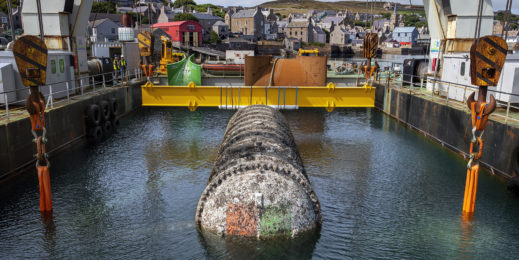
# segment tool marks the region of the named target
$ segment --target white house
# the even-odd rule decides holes
[[[118,28],[122,26],[118,24],[107,18],[97,20],[91,21],[90,20],[88,29],[90,34],[90,38],[92,42],[114,41],[118,40]]]

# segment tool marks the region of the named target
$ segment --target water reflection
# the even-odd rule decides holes
[[[320,236],[320,230],[318,229],[297,236],[291,239],[275,239],[261,240],[249,238],[231,237],[222,237],[209,232],[199,230],[198,234],[200,243],[203,245],[207,257],[217,259],[311,259],[317,242]]]
[[[294,135],[310,180],[322,206],[323,225],[319,233],[304,239],[281,241],[249,241],[201,236],[194,224],[194,216],[200,195],[205,187],[228,120],[234,112],[203,108],[191,113],[187,109],[145,108],[121,120],[121,130],[108,140],[95,147],[79,145],[53,158],[52,178],[54,215],[39,217],[37,180],[34,169],[12,182],[0,185],[0,258],[14,259],[39,257],[44,258],[75,259],[103,258],[156,259],[168,258],[181,259],[269,258],[362,259],[386,258],[399,259],[517,258],[519,248],[513,246],[518,240],[519,198],[506,190],[506,183],[484,170],[479,175],[476,209],[473,221],[461,222],[460,214],[466,177],[466,161],[381,113],[371,109],[337,109],[330,114],[323,109],[303,109],[296,111],[284,111]]]
[[[41,219],[43,234],[43,247],[48,254],[51,258],[53,257],[56,250],[56,228],[54,220],[54,216],[52,211],[48,212],[41,212]]]

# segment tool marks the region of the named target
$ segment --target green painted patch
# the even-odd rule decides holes
[[[291,216],[290,207],[287,205],[272,205],[261,208],[260,233],[260,237],[266,237],[280,235],[285,235],[289,236],[291,229]]]

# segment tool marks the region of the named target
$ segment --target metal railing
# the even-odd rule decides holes
[[[142,72],[139,67],[132,71],[126,70],[124,74],[124,78],[121,78],[122,74],[122,70],[117,73],[117,79],[115,72],[110,72],[94,75],[82,76],[72,80],[56,82],[46,85],[40,87],[41,92],[44,93],[44,97],[46,101],[46,109],[52,109],[56,104],[65,103],[69,103],[73,98],[87,95],[91,95],[106,89],[111,86],[114,87],[124,86],[124,82],[134,78],[141,79],[142,77]],[[15,100],[19,92],[24,92],[29,93],[29,87],[22,88],[8,91],[0,92],[0,97],[3,97],[3,104],[0,104],[0,111],[4,111],[6,112],[0,115],[0,120],[7,120],[8,123],[13,116],[24,114],[26,113],[25,109],[19,109],[25,107],[26,99]],[[60,86],[60,89],[65,88],[62,90],[56,90],[56,86]],[[15,96],[14,101],[10,101],[13,95]]]
[[[441,80],[426,76],[427,77],[400,73],[396,73],[401,75],[402,80],[398,81],[390,80],[395,77],[389,76],[387,81],[385,82],[387,87],[395,89],[407,89],[411,94],[428,95],[434,101],[439,101],[450,107],[460,108],[461,107],[466,108],[466,100],[472,92],[478,92],[478,87],[476,86]],[[519,97],[519,94],[496,90],[488,89],[488,94],[494,94],[509,95],[507,103],[496,99],[497,107],[502,108],[506,111],[504,115],[498,112],[493,113],[490,117],[495,117],[503,119],[506,125],[510,121],[519,123],[519,119],[510,116],[511,109],[519,110],[519,106],[514,106],[511,101],[512,97]],[[450,97],[457,90],[463,90],[462,101]],[[427,84],[431,84],[431,89],[427,90]],[[409,78],[412,80],[404,80],[404,78]]]

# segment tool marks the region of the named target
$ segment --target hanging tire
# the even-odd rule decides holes
[[[94,144],[98,143],[102,140],[103,136],[103,131],[101,127],[99,126],[95,126],[89,130],[87,137],[89,142]]]
[[[116,98],[111,98],[110,101],[110,105],[112,116],[112,118],[116,118],[119,113],[119,104]]]
[[[111,116],[111,110],[109,102],[105,100],[103,100],[99,102],[99,106],[100,108],[102,121],[109,121],[109,120]]]
[[[99,105],[93,104],[89,106],[88,106],[86,110],[86,122],[88,126],[98,126],[101,121],[101,113]]]
[[[114,117],[116,118],[113,118],[111,122],[112,122],[112,126],[113,132],[116,132],[118,127],[120,126],[120,121],[118,117]]]
[[[112,123],[111,121],[107,121],[103,123],[103,128],[104,138],[108,138],[109,137],[113,134],[113,130]]]

